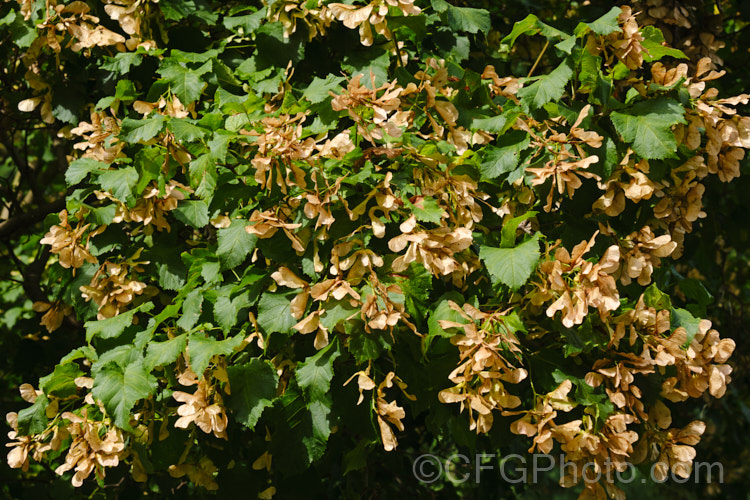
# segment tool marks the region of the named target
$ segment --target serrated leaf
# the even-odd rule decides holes
[[[149,117],[144,119],[138,119],[124,118],[121,123],[120,139],[128,143],[146,142],[153,138],[160,133],[164,125],[165,117],[160,114],[153,114]]]
[[[218,280],[221,276],[221,266],[219,262],[205,262],[201,269],[201,275],[206,283],[209,284],[214,282]]]
[[[564,93],[565,87],[573,75],[573,71],[569,63],[566,59],[556,68],[548,74],[533,78],[534,82],[528,85],[530,79],[525,80],[524,85],[517,93],[523,107],[527,110],[535,110],[540,108],[546,103],[559,100]]]
[[[257,236],[249,234],[244,229],[248,225],[246,220],[232,220],[230,227],[218,230],[218,245],[217,254],[223,268],[230,269],[235,267],[242,263],[255,247]]]
[[[505,115],[497,115],[492,117],[480,118],[475,118],[472,120],[471,127],[472,130],[482,130],[491,133],[499,133],[505,130],[508,125],[508,117]],[[514,122],[516,115],[514,115]]]
[[[643,54],[644,61],[651,62],[659,60],[665,57],[671,57],[679,59],[688,59],[688,56],[678,49],[664,45],[665,40],[662,32],[654,26],[646,26],[640,29],[644,39],[640,42],[646,50]]]
[[[133,198],[133,190],[138,182],[139,178],[138,172],[132,167],[122,167],[116,169],[101,171],[98,176],[98,182],[103,190],[111,192],[115,198],[126,203]]]
[[[76,363],[64,363],[56,365],[52,373],[39,379],[39,388],[46,394],[55,396],[59,398],[65,398],[76,394],[78,389],[75,383],[75,378],[84,375]]]
[[[453,336],[458,332],[454,328],[447,332],[440,324],[441,320],[449,321],[457,323],[467,323],[467,320],[459,313],[450,307],[449,301],[453,301],[460,306],[464,301],[463,295],[456,291],[451,291],[442,295],[435,303],[436,304],[429,313],[428,320],[428,329],[430,338],[436,336],[449,338]]]
[[[107,164],[98,161],[91,158],[80,158],[71,162],[66,170],[65,175],[66,182],[68,186],[72,186],[84,180],[90,173],[107,168]]]
[[[218,179],[216,165],[216,160],[212,154],[204,154],[191,161],[189,167],[190,184],[195,190],[195,195],[205,200],[210,200],[214,194]]]
[[[239,422],[250,429],[254,427],[265,408],[272,405],[275,397],[278,378],[276,371],[272,365],[260,359],[254,358],[245,364],[228,366],[227,372],[231,394],[227,399],[227,405],[232,411]]]
[[[453,29],[457,31],[463,31],[471,33],[479,33],[477,32],[489,33],[492,26],[489,11],[482,9],[454,6],[443,0],[432,0],[432,7],[439,13],[441,13],[447,24]]]
[[[531,14],[522,20],[515,23],[510,34],[501,40],[501,44],[506,44],[513,45],[518,37],[522,35],[533,35],[540,34],[552,42],[558,43],[567,41],[570,35],[556,28],[541,22],[537,16]]]
[[[202,375],[205,370],[208,366],[212,357],[216,355],[227,355],[234,351],[235,348],[240,345],[243,339],[243,335],[241,334],[223,340],[219,340],[201,333],[197,332],[189,335],[187,349],[189,356],[191,369],[199,376]]]
[[[176,291],[181,289],[185,285],[187,276],[187,269],[177,253],[175,253],[165,240],[165,245],[155,246],[146,253],[146,257],[156,269],[160,285],[163,289]]]
[[[232,286],[222,287],[222,289],[214,304],[214,315],[216,320],[226,334],[237,323],[239,311],[244,307],[249,306],[248,291],[234,297],[230,297]]]
[[[501,232],[501,242],[500,246],[503,248],[512,248],[515,244],[517,227],[524,221],[538,214],[534,211],[530,211],[517,217],[511,219],[504,223]]]
[[[331,426],[328,417],[330,413],[330,400],[326,398],[316,401],[311,404],[306,402],[299,387],[294,382],[281,397],[277,399],[274,409],[275,418],[284,423],[284,433],[277,433],[277,438],[271,441],[271,450],[274,460],[280,470],[288,472],[307,468],[313,461],[319,458],[325,453],[326,445]]]
[[[659,290],[655,283],[650,284],[643,293],[644,303],[647,307],[654,308],[658,311],[660,310],[671,309],[671,300],[667,294]]]
[[[622,11],[621,7],[612,7],[610,10],[599,18],[589,23],[579,23],[575,30],[575,36],[580,37],[586,34],[588,30],[592,31],[597,34],[604,36],[616,32],[621,31],[618,21],[618,18]]]
[[[203,297],[202,290],[198,289],[188,293],[182,305],[182,314],[177,322],[177,326],[185,330],[191,330],[196,324],[202,313],[202,309]]]
[[[303,391],[308,402],[316,401],[326,396],[330,388],[330,384],[334,374],[333,369],[333,363],[341,354],[338,342],[335,340],[314,355],[307,358],[303,363],[299,364],[295,373],[298,384]]]
[[[514,130],[505,134],[496,140],[497,146],[487,146],[484,150],[484,156],[479,168],[483,180],[489,180],[494,179],[502,175],[513,171],[518,167],[520,158],[520,153],[530,146],[530,138],[526,132],[519,130]]]
[[[531,14],[522,20],[515,23],[511,32],[501,40],[501,44],[506,44],[513,45],[518,37],[525,34],[533,35],[539,32],[538,24],[539,20],[537,16]]]
[[[404,303],[408,312],[417,324],[421,323],[429,306],[429,298],[432,287],[432,274],[424,265],[417,263],[412,263],[406,271],[406,277],[396,279],[401,289]]]
[[[110,363],[115,363],[123,368],[142,359],[142,350],[137,348],[131,344],[124,344],[105,351],[98,358],[91,366],[91,374],[95,377],[98,372],[105,366]]]
[[[164,366],[176,361],[179,356],[185,349],[188,337],[185,333],[172,339],[161,342],[150,342],[147,348],[147,352],[144,363],[146,368],[150,370],[158,366]]]
[[[420,199],[417,203],[413,204],[409,203],[408,206],[418,221],[423,222],[435,223],[436,224],[440,223],[445,212],[435,199],[431,197],[426,197]]]
[[[40,394],[32,405],[19,411],[17,417],[17,421],[18,431],[20,435],[29,435],[38,434],[42,432],[46,429],[48,422],[46,411],[49,401],[45,394]]]
[[[174,135],[176,139],[182,142],[189,142],[201,139],[207,134],[206,130],[185,120],[186,119],[171,118],[168,126]]]
[[[286,334],[291,333],[293,327],[298,321],[291,315],[291,300],[294,294],[288,294],[266,292],[261,297],[258,306],[258,324],[266,334],[275,333],[281,333]]]
[[[572,50],[575,46],[577,41],[577,37],[570,35],[572,36],[568,36],[561,41],[554,45],[556,48],[567,54],[570,54]]]
[[[198,229],[205,227],[209,223],[208,206],[206,202],[201,200],[182,200],[172,212],[178,220],[188,225]]]
[[[342,321],[346,320],[354,315],[358,314],[359,310],[351,307],[346,300],[335,302],[330,299],[326,303],[325,313],[320,318],[320,323],[329,330],[331,330]]]
[[[485,246],[480,247],[480,257],[485,263],[494,283],[501,283],[514,290],[520,288],[530,277],[536,267],[540,256],[538,232],[534,237],[513,248],[496,248]]]
[[[86,330],[86,339],[88,343],[95,337],[106,339],[116,337],[122,334],[125,329],[132,324],[134,315],[138,312],[148,312],[152,310],[155,305],[151,302],[146,302],[135,308],[108,319],[93,321],[89,321],[85,322],[84,326]]]
[[[239,16],[224,17],[222,21],[225,27],[230,30],[234,30],[237,28],[241,28],[244,35],[253,33],[258,28],[259,28],[266,15],[266,7],[260,9],[252,14]]]
[[[671,99],[660,97],[660,98],[639,102],[626,110],[612,112],[611,119],[617,131],[625,141],[632,143],[633,150],[642,157],[648,159],[676,158],[677,142],[671,127],[678,123],[686,123],[684,116],[685,110],[678,102]]]
[[[685,329],[687,334],[687,339],[684,346],[689,346],[692,341],[699,330],[700,318],[696,318],[687,310],[679,308],[671,308],[670,325],[672,330],[681,327]]]
[[[127,73],[130,71],[131,66],[138,66],[142,62],[143,54],[132,52],[121,52],[112,57],[104,57],[103,59],[105,62],[101,64],[101,68],[110,72],[115,75],[119,75]]]
[[[338,77],[334,75],[328,75],[325,79],[317,77],[314,78],[310,84],[306,87],[302,97],[308,99],[312,104],[316,104],[322,102],[330,97],[329,91],[340,91],[340,86],[344,79],[343,77]]]
[[[94,378],[94,385],[92,391],[93,396],[102,402],[108,414],[114,418],[114,424],[123,429],[129,430],[130,412],[136,402],[153,394],[158,386],[156,378],[147,370],[142,359],[123,367],[113,362],[107,364],[101,368]]]
[[[208,83],[200,78],[200,77],[211,69],[211,62],[207,61],[199,68],[194,70],[186,67],[178,62],[169,59],[161,65],[158,71],[169,84],[171,89],[179,98],[183,104],[187,105],[195,101],[199,98]]]

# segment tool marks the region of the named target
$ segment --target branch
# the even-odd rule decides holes
[[[16,231],[37,223],[43,220],[48,214],[58,212],[64,209],[66,205],[64,198],[41,206],[35,209],[19,214],[4,221],[0,222],[0,240],[4,240],[11,237]]]

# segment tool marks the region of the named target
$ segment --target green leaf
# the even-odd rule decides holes
[[[661,30],[653,26],[646,26],[640,29],[644,39],[641,43],[646,50],[643,54],[645,62],[651,62],[656,61],[666,57],[671,57],[681,59],[688,59],[688,56],[678,49],[663,45],[665,41]]]
[[[451,291],[444,294],[437,300],[436,305],[429,313],[428,322],[428,330],[430,338],[436,336],[449,338],[455,335],[457,331],[453,329],[447,331],[440,326],[440,320],[450,321],[463,324],[468,322],[461,314],[450,307],[449,301],[453,301],[460,306],[464,303],[464,298],[458,291]]]
[[[165,122],[165,118],[163,115],[154,113],[149,118],[143,119],[139,119],[123,118],[121,125],[120,139],[128,143],[147,142],[161,132]]]
[[[244,307],[249,306],[248,290],[233,298],[230,297],[232,286],[226,286],[221,289],[220,294],[217,298],[214,304],[214,312],[215,318],[226,334],[237,323],[239,311]]]
[[[278,378],[275,368],[269,363],[257,358],[253,358],[246,364],[228,366],[227,372],[231,394],[227,399],[227,406],[232,410],[238,421],[252,430],[265,408],[272,405],[275,397]]]
[[[291,300],[296,293],[274,293],[266,292],[261,297],[258,306],[258,315],[257,320],[260,327],[266,334],[275,333],[289,334],[297,321],[291,314]]]
[[[235,348],[240,345],[244,337],[242,334],[222,340],[217,340],[214,338],[197,332],[189,335],[187,348],[190,361],[190,365],[196,375],[201,376],[209,364],[212,357],[216,355],[227,355],[233,352]]]
[[[173,241],[165,240],[162,245],[156,245],[145,253],[145,258],[156,268],[159,284],[163,289],[177,291],[181,289],[185,286],[187,274],[187,270],[178,253],[174,252],[173,246],[178,244]]]
[[[233,31],[240,31],[236,28],[241,28],[241,33],[246,35],[252,33],[259,28],[266,15],[266,8],[262,8],[252,14],[239,16],[224,17],[222,21],[226,28]]]
[[[168,320],[174,319],[178,314],[182,300],[184,300],[179,295],[175,302],[164,307],[162,311],[149,319],[146,329],[138,332],[133,342],[133,345],[138,348],[139,352],[144,348],[151,339],[159,326],[163,323]]]
[[[442,220],[442,216],[446,213],[434,198],[430,197],[421,198],[415,205],[407,201],[406,205],[412,212],[418,221],[438,224]]]
[[[334,374],[333,369],[333,363],[341,354],[339,343],[335,340],[314,355],[307,358],[303,363],[299,364],[295,373],[298,384],[307,398],[308,402],[316,401],[326,396],[330,389],[330,384]]]
[[[518,167],[520,158],[520,153],[530,146],[530,137],[526,132],[519,130],[514,130],[499,137],[496,142],[498,146],[487,146],[484,150],[484,157],[479,168],[483,180],[489,180],[494,179],[502,175],[513,171]]]
[[[17,417],[18,434],[23,435],[29,435],[38,434],[42,432],[46,429],[48,422],[46,411],[49,401],[45,394],[40,394],[32,405],[19,411]]]
[[[206,202],[201,200],[182,200],[172,212],[178,220],[188,225],[198,229],[205,227],[209,223],[208,206]]]
[[[501,233],[501,248],[509,248],[515,246],[516,234],[517,229],[521,222],[522,222],[538,214],[534,211],[529,211],[522,215],[511,219],[504,223]]]
[[[353,330],[348,339],[347,348],[349,352],[353,355],[357,363],[360,364],[372,360],[377,359],[384,350],[388,348],[386,343],[380,335],[375,335],[369,334],[361,330]]]
[[[100,171],[98,178],[98,182],[103,190],[111,192],[118,200],[126,203],[133,198],[133,190],[139,179],[138,172],[132,167],[124,167],[111,170]]]
[[[618,133],[622,136],[624,140],[633,144],[633,150],[642,157],[648,159],[676,158],[677,142],[671,127],[678,123],[686,123],[684,116],[685,110],[676,100],[661,97],[660,98],[639,102],[626,110],[612,112],[611,119]]]
[[[116,75],[121,75],[129,72],[131,67],[140,65],[144,55],[134,52],[121,52],[112,57],[103,57],[104,64],[103,62],[100,67]]]
[[[480,247],[480,257],[485,263],[494,283],[501,283],[514,290],[520,288],[528,279],[536,267],[540,256],[539,243],[539,235],[538,232],[535,236],[514,248],[496,248],[485,246]]]
[[[206,130],[189,122],[185,119],[171,118],[168,127],[173,133],[176,139],[182,142],[191,142],[206,136],[207,132]]]
[[[424,265],[417,263],[412,263],[405,272],[406,278],[397,277],[397,282],[401,288],[403,300],[406,307],[407,311],[418,324],[422,322],[425,314],[429,307],[429,296],[432,289],[432,274]],[[395,298],[398,300],[398,294]]]
[[[281,22],[266,22],[259,27],[256,31],[256,42],[258,59],[265,63],[280,68],[284,68],[289,62],[296,63],[300,61],[304,56],[306,44],[301,42],[302,35],[300,30],[288,37],[285,36],[285,29]]]
[[[174,362],[185,349],[188,337],[184,334],[163,342],[149,342],[144,363],[146,368],[150,371],[159,366],[164,366]]]
[[[182,314],[177,322],[177,326],[185,330],[190,330],[195,326],[202,313],[202,309],[203,297],[202,290],[199,289],[189,292],[182,306]]]
[[[115,425],[129,431],[130,412],[137,401],[148,397],[154,393],[158,386],[157,381],[146,368],[142,359],[122,367],[116,363],[111,362],[102,367],[95,377],[92,392],[95,398],[102,401],[108,414],[114,418]]]
[[[56,365],[53,373],[39,379],[39,387],[45,394],[55,396],[59,398],[65,398],[76,394],[78,389],[75,383],[75,379],[83,375],[83,372],[79,369],[77,364],[73,363],[65,363]]]
[[[573,75],[573,71],[568,60],[565,60],[549,74],[525,80],[524,85],[517,93],[525,110],[535,110],[540,108],[546,103],[559,100],[562,96],[566,85],[570,80]],[[528,85],[529,80],[535,80],[533,84]]]
[[[576,37],[571,35],[563,39],[564,40],[555,44],[556,48],[566,53],[566,54],[570,54],[575,46],[577,41]]]
[[[456,7],[443,0],[432,0],[432,5],[435,10],[442,15],[448,26],[457,31],[462,31],[472,33],[476,33],[481,32],[488,34],[492,27],[489,11],[482,9],[471,8],[465,7]]]
[[[585,93],[591,93],[597,88],[601,75],[601,58],[591,53],[588,47],[575,50],[575,57],[578,63],[578,72],[577,77],[579,84],[578,92]]]
[[[678,286],[681,292],[683,292],[686,297],[696,301],[702,306],[710,304],[713,299],[713,295],[709,292],[701,281],[693,278],[687,278],[680,281]]]
[[[671,301],[668,295],[659,290],[655,283],[647,287],[643,294],[644,302],[647,307],[654,308],[658,311],[660,310],[671,309]]]
[[[306,469],[315,460],[321,457],[325,452],[327,439],[330,434],[331,426],[328,417],[330,413],[330,401],[326,398],[311,403],[307,403],[296,383],[292,383],[281,397],[277,399],[274,408],[274,419],[280,422],[284,431],[276,434],[277,438],[272,441],[271,446],[274,462],[280,471],[289,472]]]
[[[169,84],[171,89],[179,98],[183,104],[187,105],[199,99],[207,83],[199,77],[211,70],[211,63],[209,60],[197,69],[193,70],[186,67],[172,59],[167,59],[160,67],[158,71]]]
[[[231,269],[241,264],[254,249],[258,236],[249,234],[244,230],[247,225],[247,221],[234,219],[229,227],[217,230],[218,236],[218,245],[217,254],[224,269]]]
[[[518,37],[525,34],[533,35],[539,33],[539,29],[538,24],[539,20],[537,16],[531,14],[522,20],[515,23],[510,34],[503,38],[500,43],[504,44],[513,45]]]
[[[507,113],[513,118],[509,119],[505,114],[482,118],[473,118],[470,128],[473,130],[481,130],[492,133],[502,133],[514,122],[518,115]]]
[[[671,328],[673,331],[677,328],[681,327],[685,329],[687,334],[687,339],[684,345],[686,347],[690,345],[699,330],[700,318],[696,318],[687,310],[679,308],[671,308],[670,323]]]
[[[324,101],[330,97],[329,92],[334,91],[341,91],[340,86],[344,79],[343,77],[338,77],[331,74],[324,79],[317,77],[314,78],[310,84],[306,87],[302,97],[310,101],[311,103],[316,104]]]
[[[622,11],[620,7],[612,7],[609,11],[599,18],[589,23],[579,23],[575,30],[575,35],[578,37],[585,35],[588,30],[590,30],[597,34],[604,36],[621,30],[618,22],[618,18]]]
[[[351,307],[348,301],[344,300],[337,302],[330,298],[325,304],[325,313],[320,318],[320,323],[329,330],[331,330],[336,327],[339,323],[359,313],[359,309]]]
[[[88,343],[95,337],[106,339],[117,337],[122,334],[125,329],[132,324],[134,315],[138,312],[148,312],[152,310],[155,305],[151,302],[146,302],[135,308],[108,319],[93,321],[89,321],[85,322],[84,326],[86,330],[86,339]]]
[[[191,161],[189,165],[189,170],[190,184],[195,190],[196,195],[205,200],[210,200],[213,196],[217,183],[218,175],[217,177],[216,161],[212,154],[204,154]]]
[[[365,467],[368,463],[368,457],[372,447],[368,441],[363,439],[353,448],[346,452],[343,458],[343,464],[345,465],[343,473],[345,477],[349,472],[359,470]]]
[[[111,362],[118,364],[121,368],[126,368],[129,364],[137,362],[143,358],[142,350],[137,348],[132,344],[124,344],[105,351],[101,354],[91,367],[91,373],[94,378],[102,368]]]
[[[537,16],[531,14],[522,20],[515,23],[511,33],[501,40],[501,44],[508,44],[512,46],[520,35],[533,35],[540,34],[549,40],[550,42],[563,43],[562,49],[569,53],[565,44],[569,44],[570,35],[540,21]]]
[[[72,186],[82,181],[90,173],[105,169],[107,168],[107,164],[98,161],[91,158],[79,158],[70,163],[65,173],[65,178],[68,186]]]

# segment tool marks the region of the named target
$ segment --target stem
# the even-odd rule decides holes
[[[533,65],[530,70],[526,78],[530,78],[534,72],[542,57],[546,51],[549,45],[549,40],[547,40],[543,48],[539,54]]]
[[[395,32],[391,32],[392,38],[391,40],[393,44],[395,50],[398,63],[401,68],[404,68],[404,65],[400,55],[400,51],[398,45],[398,41]]]

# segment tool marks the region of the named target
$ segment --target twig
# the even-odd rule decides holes
[[[549,45],[549,40],[547,40],[543,48],[539,54],[533,65],[530,70],[526,78],[530,78],[535,70],[541,59],[547,49]]]
[[[60,199],[12,217],[5,221],[0,222],[0,241],[10,237],[18,230],[41,221],[50,213],[59,212],[65,208],[65,199]]]

